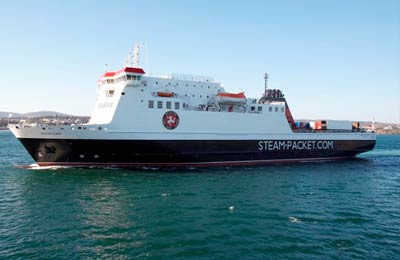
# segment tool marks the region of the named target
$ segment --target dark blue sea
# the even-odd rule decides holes
[[[272,165],[263,167],[196,169],[173,171],[142,171],[107,169],[70,169],[32,170],[17,168],[13,165],[32,164],[32,159],[9,131],[0,131],[0,259],[74,259],[78,258],[157,259],[185,258],[200,259],[400,259],[400,136],[379,136],[375,150],[362,155],[357,159],[333,162]]]

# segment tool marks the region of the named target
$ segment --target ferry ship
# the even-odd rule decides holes
[[[221,84],[208,77],[174,74],[166,76],[149,76],[139,65],[139,46],[136,46],[126,65],[117,71],[106,71],[97,82],[98,95],[94,110],[88,124],[64,125],[44,125],[18,124],[8,126],[39,166],[96,167],[131,167],[140,168],[236,166],[307,161],[320,161],[350,158],[373,149],[376,142],[376,135],[360,128],[358,123],[333,120],[295,121],[292,115],[285,97],[281,90],[271,89],[267,87],[268,75],[265,74],[264,94],[259,98],[249,98],[243,93],[228,93]]]

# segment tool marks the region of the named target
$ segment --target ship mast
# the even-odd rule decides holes
[[[128,56],[125,61],[125,66],[140,68],[139,64],[140,50],[141,47],[145,47],[145,44],[136,44],[130,52],[129,50]]]
[[[139,55],[140,47],[145,47],[145,45],[143,44],[138,44],[137,46],[136,44],[133,50],[133,61],[134,63],[133,62],[134,67],[139,67]]]

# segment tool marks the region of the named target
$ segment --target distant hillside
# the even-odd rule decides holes
[[[9,116],[9,114],[12,114],[12,117],[19,117],[22,115],[18,113],[8,112],[0,111],[0,118],[10,117]]]
[[[5,112],[1,112],[0,110],[0,118],[8,118],[11,113],[12,115],[12,117],[15,118],[25,118],[44,117],[49,117],[53,116],[53,117],[57,116],[62,117],[73,116],[68,114],[52,111],[42,111],[25,113],[21,114],[22,113]]]

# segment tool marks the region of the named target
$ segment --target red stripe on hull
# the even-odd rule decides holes
[[[180,167],[185,168],[195,167],[193,168],[208,167],[219,167],[242,166],[254,166],[259,165],[278,164],[285,163],[308,162],[318,162],[339,160],[348,159],[356,156],[351,156],[349,157],[337,157],[315,158],[284,159],[272,160],[265,160],[243,161],[234,161],[212,162],[199,162],[177,163],[92,163],[90,162],[86,163],[76,162],[78,163],[71,162],[67,163],[47,162],[42,162],[36,163],[42,167],[54,166],[71,167],[105,167],[128,168],[178,168]]]

